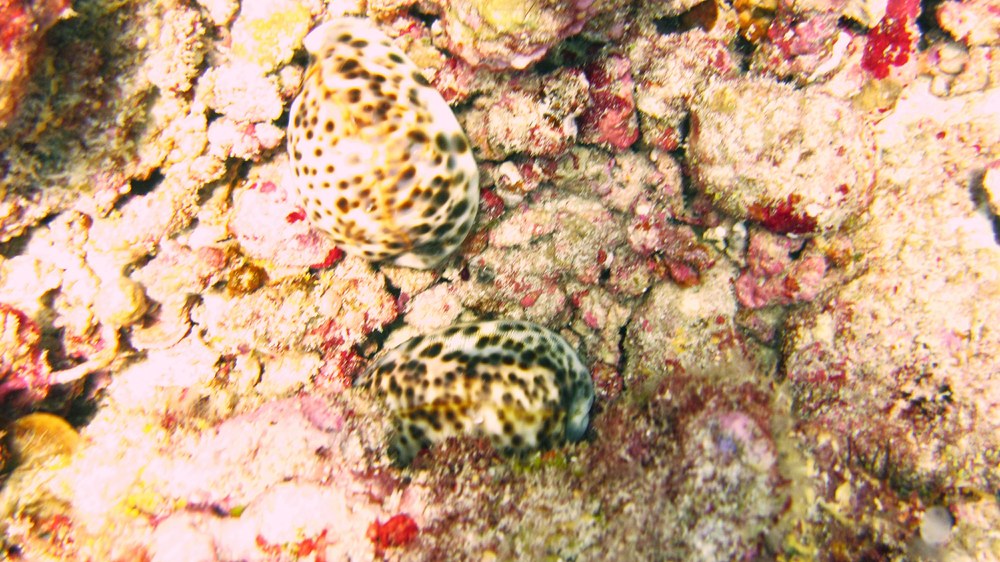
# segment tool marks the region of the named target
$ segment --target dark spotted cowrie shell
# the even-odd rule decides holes
[[[390,443],[390,452],[400,463],[407,464],[419,450],[450,436],[467,434],[488,437],[500,452],[515,453],[581,439],[586,430],[594,394],[590,373],[573,348],[561,336],[546,328],[524,321],[501,320],[460,324],[423,336],[418,336],[385,353],[358,381],[358,385],[371,391],[384,402],[394,416],[395,432]]]
[[[436,266],[459,248],[475,222],[479,196],[479,174],[468,140],[449,106],[404,53],[366,19],[339,18],[319,26],[306,37],[305,46],[315,58],[305,75],[302,91],[291,106],[287,145],[294,175],[294,189],[311,225],[328,234],[344,252],[374,261],[389,260],[400,266],[424,269]]]

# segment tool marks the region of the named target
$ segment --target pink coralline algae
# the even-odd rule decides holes
[[[458,58],[451,58],[446,60],[443,66],[437,71],[432,82],[434,86],[441,94],[445,101],[451,104],[461,103],[467,99],[471,93],[476,79],[475,68]]]
[[[143,527],[153,524],[153,537],[143,543],[153,552],[152,560],[371,560],[372,541],[365,536],[371,521],[382,521],[381,547],[386,548],[402,547],[412,540],[426,510],[419,496],[401,487],[399,480],[372,464],[367,455],[386,428],[362,403],[352,406],[342,400],[328,400],[304,394],[267,403],[199,432],[184,426],[170,428],[171,450],[156,452],[141,460],[143,474],[136,487],[151,487],[166,501],[151,522],[143,518]],[[117,539],[131,531],[127,523],[112,531]],[[103,556],[102,559],[134,559],[130,556]]]
[[[28,399],[44,396],[50,383],[51,370],[45,358],[45,352],[40,348],[41,332],[38,326],[20,311],[8,305],[0,303],[0,403],[6,402],[7,397],[17,392],[27,392]]]
[[[612,254],[627,253],[623,220],[593,200],[571,195],[555,197],[550,189],[540,192],[531,205],[525,204],[509,210],[489,229],[485,247],[469,257],[469,282],[460,289],[465,306],[488,307],[490,311],[522,314],[539,322],[568,313],[571,309],[567,283],[598,284]],[[515,263],[507,258],[515,251],[521,256]]]
[[[262,154],[278,146],[284,136],[284,132],[276,126],[270,123],[245,123],[223,116],[213,121],[208,128],[207,135],[212,147],[213,155],[223,158],[233,157],[248,160],[260,160]]]
[[[736,295],[742,305],[749,308],[759,308],[776,304],[783,305],[809,301],[815,298],[826,270],[826,261],[822,256],[811,254],[804,255],[793,261],[791,255],[801,251],[806,242],[802,240],[791,239],[762,230],[753,231],[747,254],[748,267],[735,282]]]
[[[325,354],[314,382],[318,388],[327,389],[332,392],[341,392],[351,387],[354,377],[361,373],[366,361],[352,349],[346,349],[336,346],[337,339],[332,339],[326,347],[333,349]]]
[[[644,215],[637,215],[629,226],[628,240],[633,250],[639,255],[648,257],[650,266],[654,272],[663,277],[668,276],[680,285],[686,287],[698,284],[702,274],[714,265],[715,260],[709,249],[700,243],[690,226],[670,224],[666,216],[661,212]]]
[[[285,188],[264,180],[234,194],[233,212],[229,222],[229,229],[239,243],[244,253],[251,258],[266,260],[276,265],[299,268],[327,266],[337,261],[329,258],[337,250],[333,242],[311,227],[308,222],[295,219],[300,210],[286,192]]]
[[[609,156],[606,151],[585,147],[576,147],[559,160],[555,175],[551,177],[558,189],[583,193],[599,197],[609,209],[623,213],[628,216],[662,213],[677,218],[684,214],[685,206],[682,195],[682,175],[679,163],[670,155],[655,149],[645,156],[631,150]]]
[[[469,133],[469,139],[479,157],[489,160],[500,160],[514,153],[548,157],[558,156],[567,150],[576,141],[578,130],[576,119],[586,107],[588,100],[588,83],[582,71],[574,69],[562,69],[544,77],[533,74],[495,77],[498,85],[486,95],[476,98],[473,109],[466,113],[464,127]]]
[[[916,0],[890,0],[887,5],[885,16],[868,34],[860,66],[876,78],[880,80],[889,76],[891,67],[900,67],[907,63],[916,47],[920,32],[916,29],[916,19],[920,11],[920,2]]]
[[[753,66],[766,68],[770,72],[780,77],[794,77],[801,83],[817,78],[817,74],[831,58],[841,30],[838,24],[841,13],[834,11],[803,14],[796,14],[782,11],[783,6],[779,4],[779,14],[770,24],[758,50],[754,54]],[[832,64],[829,70],[834,70]]]
[[[799,208],[801,197],[796,194],[790,194],[786,199],[771,203],[764,203],[756,202],[750,205],[747,212],[750,219],[751,219],[770,231],[781,234],[807,234],[813,232],[818,224],[815,218]]]
[[[495,191],[485,189],[480,191],[480,211],[479,220],[488,223],[498,218],[504,213],[505,207],[503,199],[496,194]]]
[[[594,144],[605,144],[619,151],[628,148],[638,139],[639,133],[637,116],[633,94],[634,85],[630,72],[630,61],[621,55],[609,55],[587,65],[584,70],[590,85],[590,103],[580,117],[580,140],[585,143]]]

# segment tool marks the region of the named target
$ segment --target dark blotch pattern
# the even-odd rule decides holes
[[[419,268],[433,268],[457,250],[475,224],[479,194],[479,175],[466,138],[447,103],[430,87],[417,66],[368,21],[360,18],[338,18],[313,31],[320,37],[312,66],[306,74],[302,92],[292,105],[287,144],[295,179],[293,187],[309,220],[320,230],[327,232],[345,252],[372,260],[393,259],[397,265]]]
[[[502,321],[458,325],[412,339],[389,351],[360,378],[357,385],[373,390],[387,405],[405,432],[398,431],[390,443],[390,451],[399,462],[407,463],[418,450],[452,435],[463,433],[488,437],[500,452],[515,453],[581,438],[588,422],[593,389],[589,371],[566,341],[554,332],[528,322]]]

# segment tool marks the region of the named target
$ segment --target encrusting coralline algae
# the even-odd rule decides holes
[[[21,69],[0,104],[7,126],[0,131],[0,419],[2,472],[0,557],[29,559],[224,560],[663,559],[667,560],[1000,559],[998,340],[1000,252],[996,241],[1000,19],[987,1],[611,1],[218,0],[146,2],[23,3],[0,0],[0,67]],[[349,244],[347,224],[373,218],[394,237]],[[329,60],[320,38],[339,25],[351,29],[348,43],[333,41]],[[559,345],[524,358],[526,333]],[[412,222],[404,199],[431,215]],[[365,390],[388,362],[407,359]],[[405,185],[403,200],[378,200]]]

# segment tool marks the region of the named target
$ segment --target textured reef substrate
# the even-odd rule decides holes
[[[195,2],[0,0],[0,461],[0,556],[30,560],[802,560],[999,560],[1000,512],[1000,14],[989,0],[769,2],[765,0],[445,1],[200,0]],[[464,127],[482,179],[476,222],[460,249],[434,269],[415,270],[349,256],[311,222],[295,195],[285,140],[290,111],[310,61],[302,40],[315,25],[341,14],[367,18],[414,62]],[[501,318],[531,321],[559,333],[581,355],[597,393],[583,440],[507,457],[476,436],[446,439],[399,467],[386,455],[393,417],[352,384],[388,348],[461,322]]]

